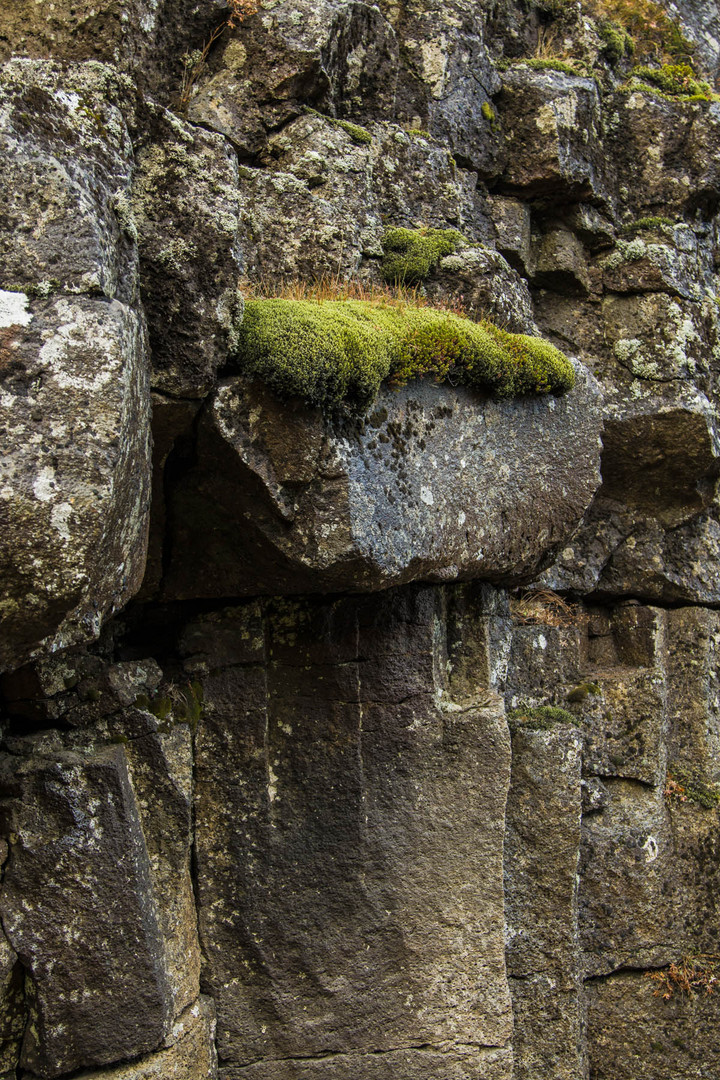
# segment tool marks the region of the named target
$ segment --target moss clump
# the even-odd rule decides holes
[[[571,703],[581,703],[590,695],[599,695],[601,692],[601,687],[596,682],[582,682],[570,690],[566,696],[566,700]]]
[[[463,236],[456,230],[393,228],[386,230],[382,242],[384,255],[382,269],[385,281],[393,285],[404,284],[416,284],[425,280],[441,258],[454,252],[465,242]]]
[[[599,20],[597,27],[598,34],[603,43],[602,53],[604,58],[611,66],[615,66],[623,59],[633,55],[635,47],[633,38],[624,27],[609,19],[604,18]]]
[[[622,227],[621,232],[623,235],[634,236],[643,231],[653,231],[664,230],[668,228],[673,228],[677,224],[672,218],[657,216],[651,216],[638,219]]]
[[[429,132],[424,129],[415,127],[407,128],[407,134],[411,136],[421,138],[428,139],[431,137]]]
[[[695,778],[687,769],[682,766],[675,765],[668,769],[666,784],[664,793],[667,799],[684,803],[689,801],[708,809],[716,809],[720,804],[720,791],[717,785],[710,785]]]
[[[523,59],[522,64],[530,69],[543,71],[544,70],[557,72],[573,76],[583,76],[587,74],[587,68],[579,61],[566,61],[554,58],[537,58]]]
[[[510,710],[507,715],[508,724],[511,731],[526,730],[535,730],[548,731],[560,724],[577,726],[579,721],[573,714],[562,708],[550,706],[541,706],[530,708],[521,707]]]
[[[372,135],[368,130],[361,126],[353,123],[328,116],[306,106],[305,112],[309,115],[317,117],[342,130],[348,135],[355,144],[360,146],[372,144]]]
[[[510,333],[485,322],[476,323],[451,312],[396,303],[346,299],[317,301],[274,298],[247,300],[235,358],[238,368],[265,381],[279,396],[299,396],[312,405],[364,410],[372,403],[384,379],[397,387],[422,376],[461,383],[501,397],[565,392],[574,385],[574,371],[568,360],[551,343],[524,335]]]
[[[158,729],[160,733],[168,733],[175,724],[188,724],[194,733],[202,716],[204,698],[202,685],[197,681],[191,681],[181,688],[171,684],[165,692],[161,692],[152,696],[140,695],[135,702],[136,707],[146,710],[162,722]]]
[[[497,120],[495,111],[489,102],[485,101],[481,107],[481,114],[488,123],[492,132],[498,131],[500,126]]]
[[[713,93],[709,83],[699,79],[690,64],[665,64],[657,68],[642,66],[634,68],[631,74],[634,80],[642,86],[649,84],[650,90],[658,90],[667,97],[689,98],[695,100],[712,100],[716,97]]]

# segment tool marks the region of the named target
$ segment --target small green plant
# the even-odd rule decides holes
[[[510,333],[486,321],[476,323],[453,312],[388,300],[316,300],[273,297],[246,301],[243,321],[239,329],[235,363],[242,372],[261,378],[281,397],[298,396],[311,405],[362,411],[372,403],[383,380],[398,388],[412,379],[430,377],[439,382],[461,383],[499,397],[565,392],[574,385],[574,370],[565,356],[548,342],[524,335]]]
[[[665,64],[659,67],[638,66],[633,69],[631,73],[633,80],[642,86],[649,86],[653,90],[659,90],[663,94],[670,97],[687,98],[711,100],[715,97],[708,82],[699,79],[693,69],[688,63],[683,64]]]
[[[675,228],[676,222],[672,219],[667,217],[655,216],[639,218],[638,219],[623,226],[620,231],[625,236],[635,236],[639,233],[645,231],[663,231],[669,228]]]
[[[441,258],[454,252],[465,243],[464,238],[459,232],[453,229],[425,229],[391,228],[386,230],[382,240],[384,256],[382,266],[383,276],[386,282],[395,285],[415,284],[423,281],[437,265]]]
[[[149,712],[162,722],[158,730],[162,733],[168,733],[175,724],[188,724],[194,733],[202,716],[204,698],[202,685],[197,681],[192,681],[181,687],[171,684],[152,696],[139,695],[135,702],[136,707]]]
[[[551,730],[558,725],[568,725],[577,726],[579,721],[577,717],[563,708],[551,706],[538,706],[529,708],[521,707],[510,710],[507,714],[508,725],[512,731],[525,730],[537,730],[546,731]]]
[[[597,25],[597,31],[600,38],[603,42],[602,54],[606,61],[613,67],[620,63],[625,58],[633,55],[635,48],[634,40],[630,33],[622,26],[608,18],[599,18]]]
[[[690,771],[676,764],[668,769],[664,793],[665,798],[671,802],[681,803],[692,802],[707,809],[716,809],[720,804],[720,792],[717,785],[710,785],[693,777]]]
[[[669,1000],[678,992],[684,997],[694,998],[699,992],[709,996],[714,993],[718,983],[717,967],[720,955],[698,953],[685,956],[677,962],[671,963],[667,968],[645,972],[645,977],[659,984],[653,992],[654,996]]]
[[[600,685],[594,682],[585,681],[579,684],[571,689],[566,696],[566,700],[570,703],[576,704],[585,701],[589,695],[598,695],[602,692]]]
[[[487,101],[481,105],[481,114],[489,125],[492,132],[497,132],[500,128],[495,111],[490,103]]]
[[[415,127],[411,127],[407,129],[407,134],[415,137],[427,139],[431,138],[429,131],[421,128]]]
[[[347,134],[356,145],[368,145],[372,143],[372,136],[370,132],[362,126],[343,120],[323,114],[309,107],[305,107],[305,114],[321,118],[332,126],[342,130]]]

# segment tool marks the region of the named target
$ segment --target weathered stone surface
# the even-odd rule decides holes
[[[357,274],[380,282],[381,242],[385,225],[426,222],[438,228],[461,228],[470,242],[489,238],[491,231],[477,186],[477,174],[459,169],[438,141],[415,130],[408,132],[391,123],[374,123],[365,133],[371,142],[359,142],[356,136],[326,117],[312,113],[298,118],[268,138],[263,157],[264,169],[241,167],[240,243],[244,270],[252,280],[266,282],[269,275],[291,278],[342,277]],[[519,294],[519,283],[504,267],[506,279]]]
[[[713,1077],[720,1068],[720,1054],[714,1032],[718,1022],[718,997],[703,995],[689,1000],[678,993],[668,1002],[652,996],[657,984],[646,980],[643,973],[624,972],[606,979],[592,981],[588,988],[588,1034],[591,1075],[598,1080],[687,1080]]]
[[[682,766],[704,782],[712,784],[720,782],[720,692],[717,650],[720,643],[720,615],[715,611],[692,607],[668,612],[668,706],[670,715],[671,733],[668,749],[670,768]]]
[[[234,36],[226,38],[219,58],[194,86],[188,110],[189,119],[228,136],[246,154],[256,153],[264,147],[268,130],[276,130],[299,115],[307,102],[325,103],[327,110],[345,115],[345,101],[351,115],[372,111],[377,119],[389,119],[392,103],[393,68],[397,66],[397,44],[393,30],[377,8],[351,0],[322,0],[310,3],[301,1],[295,5],[279,5],[266,11],[262,18],[250,18]]]
[[[174,1015],[178,1015],[198,997],[201,962],[191,870],[193,770],[192,734],[188,724],[177,723],[164,731],[129,740],[126,749],[131,782],[138,801],[139,813],[148,854],[152,890],[157,903],[158,921],[163,947],[163,966],[166,974]]]
[[[514,332],[536,334],[531,297],[525,281],[512,269],[501,255],[487,247],[473,246],[443,258],[437,271],[425,289],[430,299],[442,302],[455,297],[466,312],[477,318],[488,318]]]
[[[15,1077],[22,1040],[27,1020],[25,1000],[24,973],[22,965],[3,932],[0,939],[0,1076]]]
[[[581,763],[582,739],[579,731],[564,725],[550,731],[517,730],[513,735],[511,784],[508,799],[505,842],[506,954],[514,1017],[514,1080],[534,1080],[541,1075],[557,1080],[578,1080],[584,1072],[582,981],[577,936],[578,900],[577,896],[581,813]]]
[[[13,323],[5,329],[0,411],[5,449],[2,469],[0,551],[2,570],[2,626],[0,667],[16,666],[40,650],[94,638],[105,615],[123,605],[139,587],[144,568],[149,492],[149,425],[144,325],[137,313],[118,302],[62,298],[34,302],[31,312],[7,316]]]
[[[720,540],[714,489],[719,464],[715,410],[706,396],[689,387],[671,393],[674,399],[655,401],[656,411],[651,410],[652,397],[609,403],[613,414],[605,422],[603,437],[602,487],[579,528],[562,551],[554,566],[543,574],[541,580],[552,588],[572,588],[587,593],[596,591],[614,596],[639,596],[656,603],[687,601],[714,604],[718,594],[716,568]]]
[[[217,1080],[217,1060],[214,1043],[215,1031],[215,1016],[212,1001],[205,997],[201,997],[183,1013],[173,1026],[166,1040],[167,1047],[135,1063],[102,1070],[101,1072],[85,1071],[78,1075],[76,1080],[172,1080]]]
[[[609,137],[604,148],[613,160],[619,183],[619,194],[625,204],[639,217],[657,214],[659,207],[665,217],[680,217],[684,212],[707,208],[713,211],[717,206],[720,178],[718,163],[710,148],[716,142],[720,113],[718,105],[707,101],[681,101],[648,92],[619,93],[607,118]]]
[[[27,971],[30,1020],[23,1042],[21,1063],[39,1077],[51,1078],[83,1066],[105,1064],[158,1048],[168,1031],[170,997],[162,960],[162,945],[150,880],[148,856],[122,747],[111,747],[88,756],[69,752],[2,760],[5,830],[10,839],[10,854],[3,881],[1,905],[4,929]]]
[[[512,1080],[512,1052],[508,1049],[465,1048],[442,1050],[424,1047],[417,1047],[386,1052],[334,1054],[322,1058],[305,1060],[289,1059],[277,1062],[263,1062],[241,1067],[232,1066],[222,1067],[219,1073],[220,1080],[323,1080],[328,1077],[334,1080],[417,1080]]]
[[[543,196],[552,200],[575,199],[589,196],[607,205],[611,196],[603,143],[600,101],[595,81],[552,71],[537,71],[521,66],[511,68],[504,74],[502,91],[498,99],[498,108],[506,134],[508,160],[501,180],[503,192],[514,195]]]
[[[243,313],[238,290],[240,255],[238,244],[239,191],[237,158],[226,139],[189,125],[169,111],[149,106],[144,113],[141,139],[137,149],[130,208],[139,244],[143,304],[147,315],[153,367],[153,387],[176,397],[204,396],[212,387],[218,366],[224,363],[235,325]]]
[[[217,1003],[219,1054],[229,1079],[246,1064],[259,1075],[313,1075],[337,1060],[340,1075],[413,1077],[482,1076],[483,1047],[503,1048],[510,1033],[502,938],[502,833],[509,760],[508,731],[494,695],[456,705],[442,696],[446,658],[437,590],[426,587],[365,601],[274,603],[263,613],[256,602],[195,624],[185,641],[202,641],[206,653],[218,628],[223,655],[231,628],[246,652],[204,678],[207,708],[198,730],[196,823],[201,937],[207,961],[205,984]],[[502,1054],[493,1075],[508,1076],[508,1054]],[[288,1065],[286,1058],[307,1059],[329,1054],[336,1057]]]
[[[38,650],[93,637],[107,613],[124,604],[138,587],[143,571],[147,522],[149,438],[145,320],[134,305],[136,256],[126,210],[133,153],[122,110],[129,88],[113,71],[94,63],[65,68],[48,62],[20,60],[5,65],[0,78],[0,130],[4,199],[0,254],[1,394],[0,407],[4,456],[1,493],[2,632],[0,636],[0,667],[17,666]]]
[[[128,196],[132,163],[132,148],[125,117],[133,94],[132,84],[104,65],[93,63],[64,66],[47,61],[15,60],[0,68],[0,182],[3,190],[0,241],[0,287],[46,296],[56,290],[97,295],[132,302],[135,289],[136,254],[128,211]]]
[[[529,577],[540,561],[567,537],[597,486],[598,392],[592,380],[579,370],[576,388],[565,397],[506,402],[484,401],[464,390],[417,382],[398,392],[383,390],[367,420],[336,427],[317,412],[281,403],[261,387],[236,378],[222,384],[200,428],[197,466],[173,497],[174,553],[165,579],[167,598],[346,588],[372,589],[418,578],[480,576],[494,580]]]

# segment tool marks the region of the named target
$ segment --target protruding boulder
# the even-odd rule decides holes
[[[222,384],[200,425],[196,467],[183,478],[172,499],[172,553],[164,588],[166,598],[225,596],[285,592],[376,589],[417,579],[442,580],[464,577],[517,581],[529,577],[571,533],[598,487],[600,413],[598,385],[580,368],[575,388],[565,396],[506,401],[486,400],[467,390],[417,381],[399,391],[382,389],[372,412],[362,421],[334,422],[296,402],[281,402],[261,385],[234,378]]]
[[[95,637],[105,616],[123,605],[139,587],[144,569],[149,498],[149,400],[145,330],[139,314],[119,302],[100,302],[82,297],[35,302],[31,312],[24,310],[23,294],[12,294],[15,309],[7,318],[15,321],[3,331],[0,410],[4,459],[0,492],[0,564],[3,584],[0,605],[0,668],[16,667],[38,652]]]

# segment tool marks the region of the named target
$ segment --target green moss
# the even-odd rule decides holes
[[[314,405],[364,410],[372,403],[383,380],[397,387],[415,378],[430,377],[439,382],[449,380],[504,397],[529,394],[564,393],[574,384],[574,369],[561,352],[543,340],[504,331],[487,322],[476,323],[447,311],[358,300],[293,300],[276,298],[247,301],[235,359],[240,370],[263,379],[280,397],[297,396]]]
[[[481,107],[481,113],[483,117],[488,123],[492,131],[494,132],[498,130],[500,125],[498,123],[495,111],[489,102],[485,101]]]
[[[657,216],[643,217],[622,227],[621,232],[624,235],[628,235],[633,236],[642,231],[652,231],[663,230],[667,228],[674,228],[676,223],[672,218]]]
[[[610,65],[615,66],[624,58],[632,55],[634,51],[634,42],[632,37],[625,28],[609,19],[600,19],[597,25],[598,34],[603,42],[602,54]]]
[[[426,129],[412,127],[407,129],[407,134],[416,137],[427,139],[431,137],[429,132]]]
[[[530,59],[523,59],[517,63],[533,70],[545,70],[558,72],[573,76],[583,76],[587,74],[587,68],[579,61],[567,61],[556,59],[528,58]]]
[[[456,251],[465,242],[462,236],[457,230],[392,228],[385,231],[382,243],[384,255],[382,267],[384,279],[391,284],[416,284],[425,280],[441,258]]]
[[[526,730],[537,730],[548,731],[560,724],[578,726],[578,718],[568,711],[559,707],[547,706],[540,706],[531,708],[525,708],[521,707],[510,710],[507,714],[507,719],[511,731]]]
[[[590,682],[582,682],[573,688],[566,696],[566,700],[571,703],[578,703],[582,702],[590,695],[597,695],[601,693],[601,688],[598,683]]]
[[[162,722],[159,731],[167,734],[175,724],[188,724],[194,733],[203,712],[203,690],[200,682],[192,681],[181,687],[171,686],[168,692],[156,694],[151,697],[147,695],[139,695],[135,702],[136,707],[146,710]]]
[[[690,801],[707,809],[716,809],[720,804],[720,791],[717,785],[711,785],[697,779],[690,770],[683,766],[673,765],[668,768],[668,781],[672,780],[679,786],[678,791],[671,793],[678,795],[680,802]]]
[[[642,66],[634,68],[631,74],[636,83],[642,88],[643,84],[651,90],[659,90],[664,96],[696,100],[713,100],[717,98],[713,93],[709,83],[698,79],[692,67],[688,64],[665,64],[657,68]]]
[[[328,116],[306,106],[305,113],[318,117],[329,123],[333,126],[342,130],[350,137],[355,144],[360,146],[372,143],[372,136],[370,132],[362,126],[354,124],[350,122]]]

